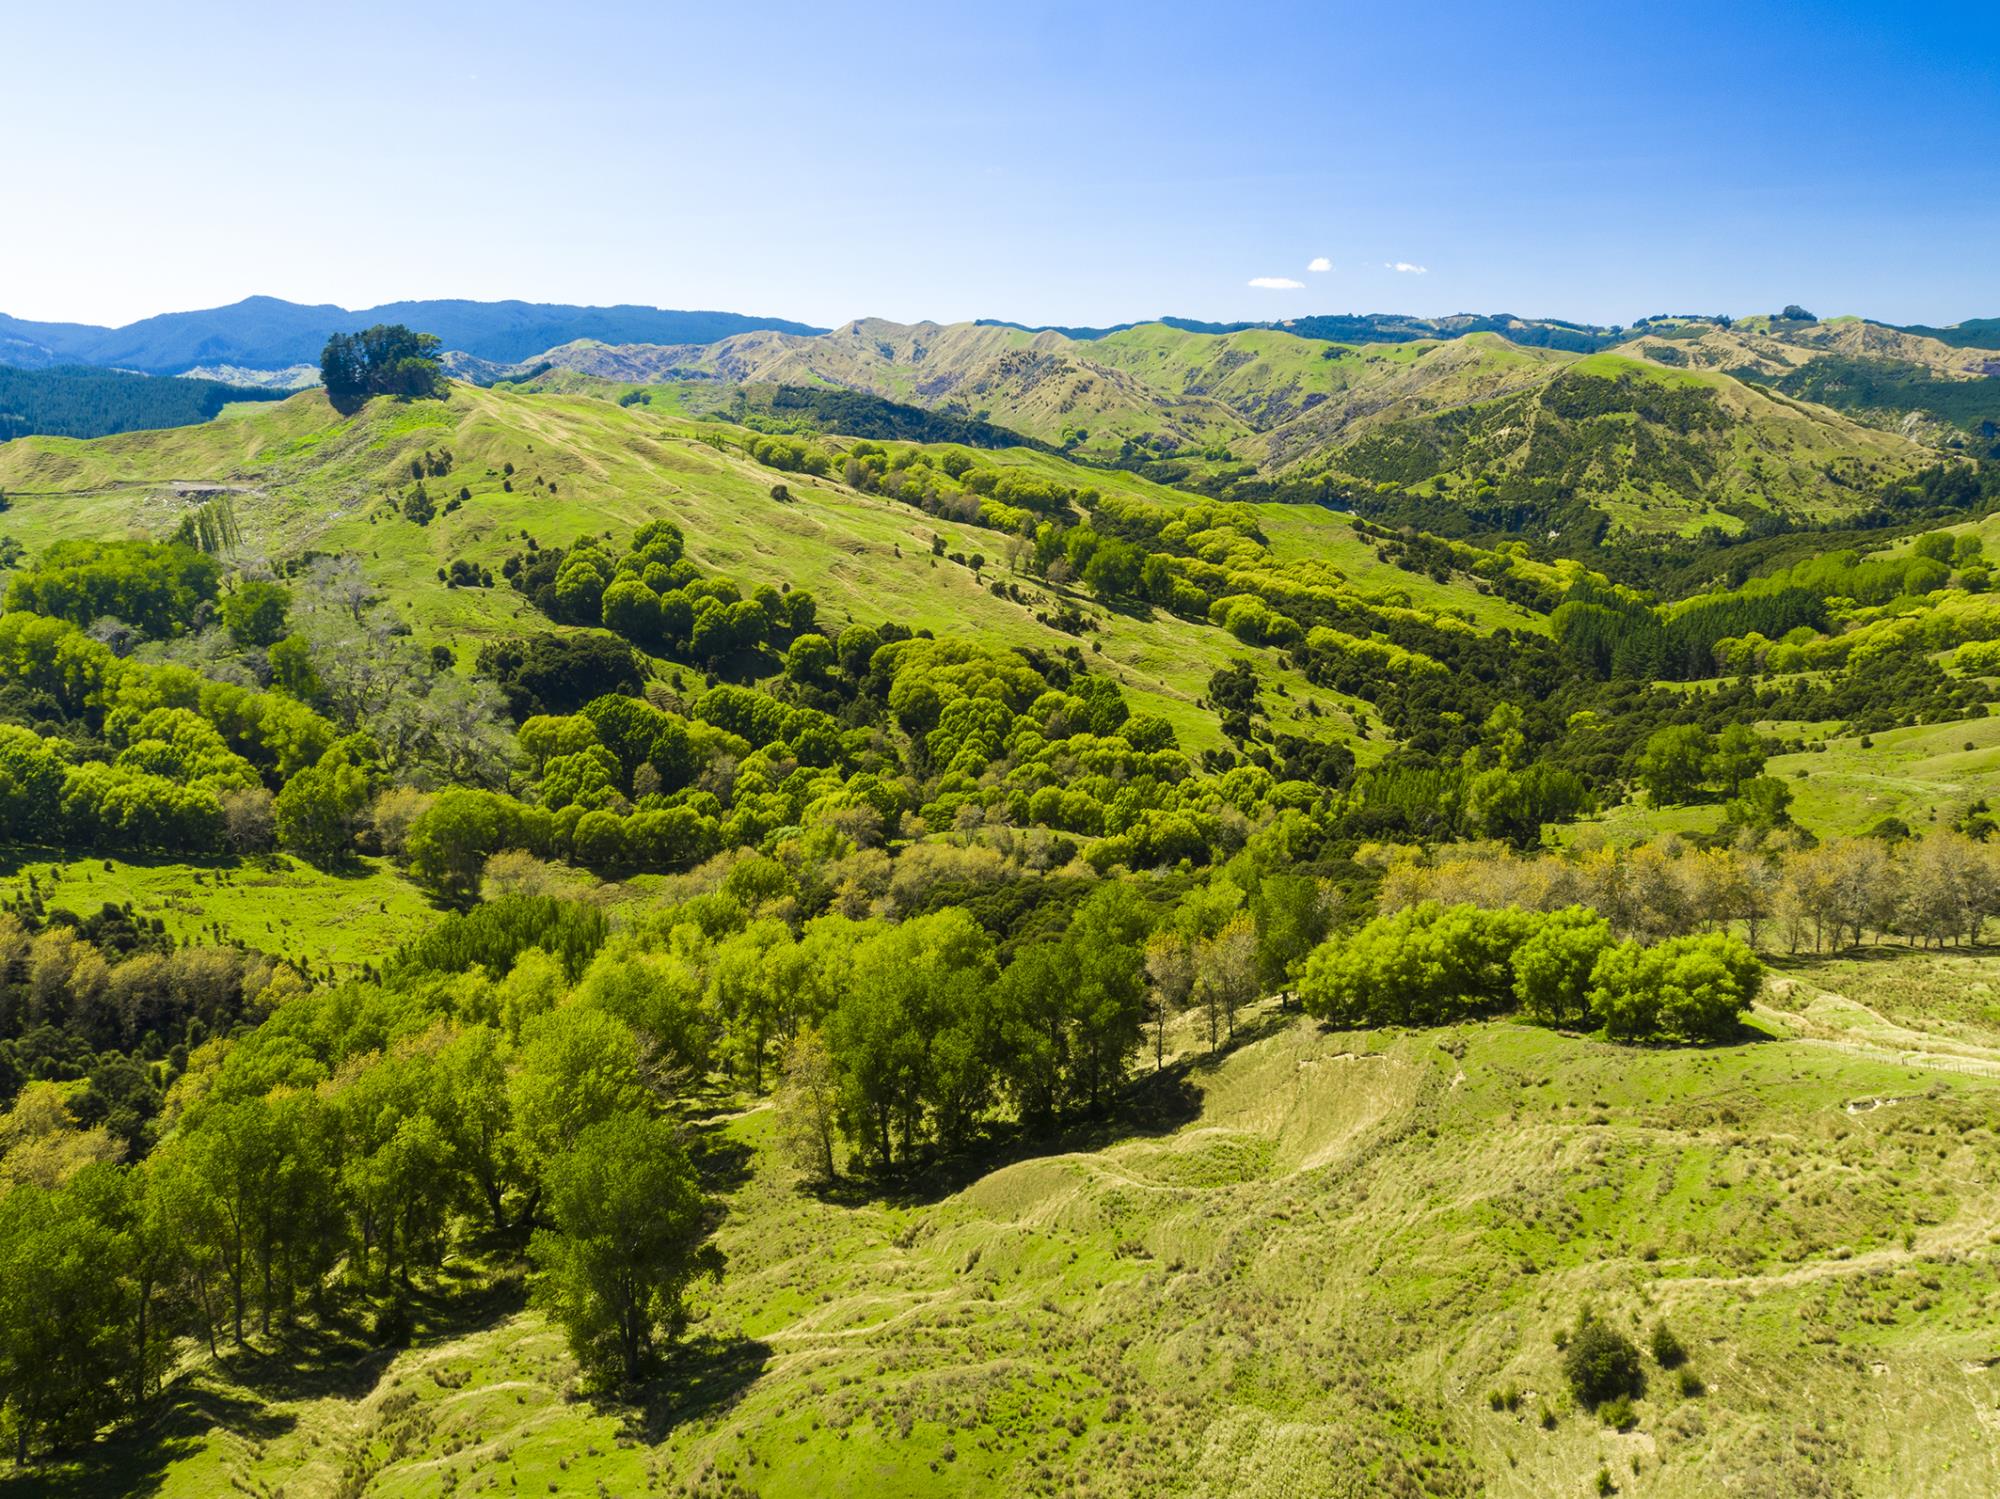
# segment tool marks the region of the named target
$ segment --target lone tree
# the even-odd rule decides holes
[[[356,334],[333,334],[323,348],[320,377],[335,406],[350,406],[374,395],[391,395],[402,399],[441,398],[444,394],[444,381],[437,357],[441,341],[433,334],[413,332],[404,325],[377,325]]]
[[[535,1231],[529,1251],[537,1270],[532,1282],[533,1300],[564,1328],[574,1354],[589,1376],[606,1386],[638,1378],[650,1362],[660,1335],[677,1335],[687,1319],[686,1292],[697,1277],[721,1275],[722,1255],[708,1240],[709,1209],[684,1149],[668,1123],[624,1112],[586,1128],[548,1170],[548,1208],[555,1227]]]
[[[837,1174],[834,1152],[840,1101],[838,1072],[820,1031],[809,1026],[802,1028],[785,1050],[783,1064],[784,1079],[776,1098],[780,1140],[787,1155],[807,1180],[820,1185],[832,1181]]]

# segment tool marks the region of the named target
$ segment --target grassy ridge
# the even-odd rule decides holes
[[[657,515],[679,523],[699,564],[755,583],[789,581],[814,592],[824,621],[887,620],[1059,651],[1074,639],[1033,618],[1055,602],[1047,587],[1032,585],[1033,606],[995,597],[967,569],[930,557],[932,532],[945,534],[950,551],[988,549],[992,577],[1006,574],[995,533],[942,521],[830,480],[775,473],[704,441],[717,427],[584,394],[527,393],[453,385],[449,401],[399,408],[383,402],[343,419],[314,391],[200,426],[85,443],[35,439],[0,447],[0,482],[15,502],[0,527],[32,552],[61,537],[168,534],[204,492],[228,490],[249,550],[280,559],[313,550],[354,555],[423,641],[449,643],[468,664],[483,641],[547,626],[511,589],[444,589],[436,571],[461,557],[497,570],[528,531],[546,546],[609,530],[621,536]],[[1211,673],[1240,650],[1225,631],[1160,615],[1112,610],[1082,600],[1099,625],[1095,662],[1114,671],[1137,705],[1165,714],[1194,750],[1220,743],[1213,716],[1194,708]],[[1282,556],[1322,556],[1366,586],[1404,589],[1421,605],[1466,609],[1485,624],[1540,628],[1540,617],[1455,584],[1441,585],[1378,561],[1343,517],[1324,510],[1263,507]],[[456,455],[450,476],[426,481],[438,499],[469,489],[467,503],[421,528],[384,510],[382,494],[407,487],[409,458],[442,447]],[[1136,476],[1083,468],[1051,455],[1016,448],[985,456],[1072,484],[1170,505],[1189,497]],[[1315,695],[1297,672],[1272,671],[1293,705]],[[771,498],[781,480],[792,502]]]
[[[1624,352],[1577,353],[1515,344],[1495,333],[1352,346],[1265,328],[1206,334],[1151,322],[1084,341],[997,325],[903,325],[865,319],[812,339],[757,332],[708,347],[613,348],[588,343],[550,352],[558,367],[620,381],[825,384],[997,424],[1097,459],[1161,463],[1186,480],[1223,488],[1239,479],[1310,481],[1321,475],[1430,493],[1421,486],[1512,478],[1552,481],[1603,506],[1618,530],[1639,534],[1737,526],[1746,508],[1817,518],[1856,510],[1882,485],[1936,458],[1910,436],[1742,383],[1731,371],[1764,372],[1857,347],[1856,336],[1835,328],[1822,348],[1787,335],[1761,363],[1652,333]],[[1641,410],[1621,434],[1579,430],[1560,410],[1565,379],[1591,375],[1707,392],[1713,403],[1713,429],[1693,439],[1680,421]],[[1581,443],[1592,461],[1579,468],[1567,451]],[[1747,336],[1715,334],[1731,350]]]
[[[195,1352],[161,1419],[63,1471],[17,1477],[15,1492],[420,1495],[487,1491],[722,1494],[1551,1494],[1603,1483],[1646,1494],[1988,1494],[2000,1480],[1986,1419],[1994,1405],[2000,1076],[2000,960],[1984,952],[1792,963],[1740,1045],[1642,1050],[1500,1022],[1416,1031],[1329,1031],[1264,1002],[1247,1016],[1243,1046],[1214,1058],[1184,1022],[1166,1076],[1139,1079],[1112,1117],[945,1170],[918,1189],[895,1177],[805,1195],[778,1151],[775,1111],[751,1095],[698,1091],[681,1112],[703,1172],[723,1203],[730,1269],[667,1370],[629,1406],[583,1400],[563,1341],[521,1302],[518,1244],[473,1238],[418,1299],[413,1336],[384,1352],[367,1307],[214,1365]],[[704,568],[811,588],[827,625],[879,618],[1049,649],[1072,640],[1033,618],[1049,590],[1022,605],[931,548],[996,551],[999,537],[830,480],[768,470],[715,439],[748,435],[601,393],[454,389],[449,401],[336,413],[313,394],[192,429],[92,444],[34,441],[0,449],[15,540],[170,531],[195,503],[227,492],[250,547],[287,559],[313,550],[352,553],[423,643],[450,643],[464,665],[484,639],[548,627],[511,589],[445,588],[437,569],[460,559],[498,568],[527,531],[553,545],[670,516]],[[181,937],[237,937],[321,966],[382,956],[425,915],[423,903],[380,866],[337,880],[288,864],[199,867],[37,857],[8,877],[54,907],[128,903]],[[1777,761],[1809,826],[1838,832],[1984,785],[2000,745],[2000,719],[1883,732]],[[1083,647],[1199,750],[1216,731],[1194,700],[1238,646],[1219,628],[1087,604],[1100,626]],[[1436,576],[1390,567],[1345,518],[1313,507],[1255,510],[1277,563],[1314,563],[1427,610],[1463,610],[1482,629],[1545,626],[1440,559]],[[1565,1384],[1557,1339],[1588,1306],[1636,1336],[1665,1317],[1691,1352],[1689,1383],[1659,1366],[1624,1430],[1581,1410]],[[1020,449],[991,459],[1164,507],[1191,503],[1176,490]],[[452,452],[430,494],[464,502],[421,527],[386,506],[417,455]],[[1714,375],[1634,373],[1631,361],[1593,355],[1580,378],[1644,381],[1648,395],[1729,395]],[[1273,719],[1301,722],[1308,700],[1351,708],[1270,654],[1260,657]],[[1715,807],[1661,813],[1699,826]],[[1561,419],[1621,424],[1618,410]]]

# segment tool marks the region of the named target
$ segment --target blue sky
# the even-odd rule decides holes
[[[720,308],[830,323],[861,315],[1101,324],[1169,313],[1219,319],[1352,311],[1502,311],[1621,323],[1653,312],[1809,309],[1929,323],[2000,314],[2000,6],[1901,4],[1294,5],[778,4],[52,5],[0,0],[0,311],[35,318],[114,322],[262,293],[349,305],[441,295]]]

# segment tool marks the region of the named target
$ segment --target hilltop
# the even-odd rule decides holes
[[[376,402],[343,416],[317,390],[232,409],[208,424],[83,441],[34,437],[0,445],[0,487],[11,499],[0,530],[18,558],[66,538],[169,537],[206,507],[227,504],[244,561],[288,565],[312,556],[351,556],[416,641],[470,670],[486,647],[551,627],[540,610],[501,576],[526,542],[564,549],[666,518],[682,529],[692,559],[749,584],[809,589],[828,628],[888,621],[1050,653],[1080,649],[1144,711],[1160,714],[1192,752],[1230,751],[1208,693],[1213,676],[1235,660],[1255,663],[1264,734],[1340,743],[1367,766],[1409,740],[1433,741],[1432,718],[1407,706],[1393,649],[1380,679],[1302,650],[1305,619],[1428,656],[1478,649],[1498,631],[1541,640],[1584,568],[1533,561],[1520,541],[1491,550],[1417,536],[1390,542],[1364,519],[1319,505],[1265,501],[1228,507],[1234,529],[1203,543],[1205,602],[1193,610],[1110,600],[1024,569],[1017,542],[962,504],[912,504],[845,464],[858,439],[828,433],[826,472],[774,467],[755,422],[813,423],[813,403],[769,399],[799,386],[635,385],[552,371],[530,387],[452,385],[447,401]],[[1759,708],[1760,726],[1797,746],[1781,764],[1806,827],[1843,833],[2000,794],[1985,722],[1897,730],[1874,747],[1809,692],[1824,672],[1923,641],[1935,652],[2000,629],[1977,564],[1950,586],[1885,604],[1836,566],[1814,587],[1835,597],[1825,632],[1780,647],[1734,615],[1726,592],[1700,595],[1720,620],[1677,676],[1708,677],[1715,653],[1768,668],[1801,706]],[[939,463],[951,455],[1081,497],[1099,527],[1203,512],[1209,501],[1127,470],[1096,467],[1045,449],[912,440],[869,425],[907,457]],[[1585,471],[1579,481],[1644,524],[1666,468],[1652,457]],[[1379,389],[1426,363],[1491,370],[1478,338],[1380,351]],[[1619,834],[1716,830],[1725,809],[1714,801],[1688,808],[1606,808]],[[1750,547],[1768,571],[1823,549],[1882,544],[1896,534],[1806,531]],[[1533,384],[1469,410],[1526,406],[1527,461],[1575,412],[1549,410],[1550,388]],[[1460,417],[1455,449],[1426,448],[1426,463],[1465,467],[1511,423]],[[1561,727],[1589,698],[1573,698],[1547,725],[1576,754],[1601,765],[1598,730]],[[1606,354],[1560,366],[1572,376],[1617,385],[1637,362]],[[397,511],[421,466],[437,513],[419,525]],[[1532,382],[1556,355],[1502,347],[1507,369]],[[1363,459],[1423,428],[1408,416],[1353,451]],[[1977,679],[1976,643],[1945,659],[1948,684]],[[1947,555],[1957,532],[1996,546],[2000,522],[1962,522],[1942,534]],[[1732,397],[1768,407],[1757,419],[1776,424],[1795,416],[1790,407],[1743,386]],[[1126,336],[1120,356],[1144,368],[1164,333]],[[1702,397],[1717,388],[1708,374],[1645,372]],[[1902,764],[1904,736],[1925,745],[1921,783]],[[901,423],[919,407],[857,408],[870,421]],[[1617,727],[1618,755],[1634,755],[1645,730]],[[1452,713],[1484,713],[1475,684]],[[957,434],[1005,444],[1004,430],[967,428]],[[1217,386],[1253,368],[1220,365]],[[463,572],[488,586],[446,584]]]
[[[1622,350],[1668,367],[1718,371],[1761,385],[1783,394],[1832,407],[1860,421],[1918,439],[1943,450],[1992,456],[2000,439],[2000,346],[2000,331],[1987,324],[1968,324],[1964,330],[1900,329],[1852,317],[1806,322],[1765,317],[1724,323],[1718,320],[1656,320]],[[1982,327],[1988,334],[1983,345],[1971,339]]]
[[[1614,354],[1518,345],[1492,332],[1364,345],[1324,342],[1269,328],[1210,334],[1150,323],[1083,339],[992,324],[901,325],[865,319],[812,338],[761,331],[705,345],[611,347],[588,342],[547,350],[531,363],[628,384],[687,382],[842,388],[1008,428],[1080,458],[1235,499],[1282,493],[1378,503],[1383,495],[1558,510],[1583,497],[1614,535],[1739,529],[1759,515],[1819,521],[1862,509],[1884,488],[1940,460],[1938,448],[1719,370],[1685,368],[1653,354],[1679,347],[1656,333]]]
[[[1208,324],[1173,318],[1109,328],[1034,329],[994,320],[947,324],[858,319],[829,330],[729,315],[467,303],[402,303],[350,314],[256,298],[214,313],[179,314],[116,331],[0,324],[17,364],[62,358],[177,371],[276,388],[297,387],[330,329],[377,319],[419,324],[440,335],[449,374],[482,385],[530,382],[545,390],[673,386],[687,411],[742,418],[745,408],[834,391],[932,414],[989,444],[1007,435],[1077,459],[1224,499],[1312,499],[1466,535],[1528,530],[1617,541],[1711,530],[1727,535],[1851,518],[1927,468],[2000,451],[2000,353],[1938,330],[1906,330],[1858,319],[1653,317],[1624,330],[1506,317],[1304,317],[1277,324]],[[16,430],[104,431],[73,418],[16,421]]]
[[[380,400],[345,418],[315,389],[272,404],[241,407],[206,425],[83,441],[31,438],[0,446],[0,485],[12,502],[0,529],[31,552],[61,538],[124,534],[166,537],[205,499],[228,495],[246,551],[275,559],[312,553],[353,554],[425,644],[445,644],[469,665],[482,644],[532,627],[534,610],[512,589],[439,587],[437,572],[460,560],[497,573],[530,532],[542,546],[561,546],[664,516],[685,529],[691,554],[706,565],[759,581],[809,587],[828,618],[976,631],[999,642],[1059,650],[1077,638],[1038,619],[1056,603],[1046,584],[1024,588],[1025,602],[995,595],[962,566],[932,567],[932,536],[961,554],[986,546],[999,568],[1005,539],[824,476],[774,472],[744,451],[759,434],[644,403],[618,404],[601,393],[565,394],[453,384],[448,401],[402,405]],[[1154,611],[1113,610],[1079,597],[1093,652],[1139,702],[1169,718],[1199,748],[1217,745],[1214,717],[1196,708],[1209,675],[1243,648],[1227,630]],[[1256,506],[1272,527],[1271,555],[1279,564],[1311,564],[1325,581],[1489,627],[1545,629],[1542,615],[1470,586],[1384,561],[1350,518],[1320,507]],[[1139,503],[1184,508],[1200,501],[1134,474],[1099,470],[1030,449],[995,449],[988,460],[1026,475]],[[470,497],[420,528],[382,508],[384,497],[409,488],[412,458],[448,449],[453,467],[436,488]],[[1280,719],[1301,715],[1310,695],[1301,673],[1278,668]]]

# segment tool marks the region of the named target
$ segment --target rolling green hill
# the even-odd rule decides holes
[[[486,385],[529,378],[544,391],[675,388],[669,409],[738,418],[769,407],[771,390],[875,401],[960,424],[974,442],[1012,433],[1079,458],[1226,497],[1331,493],[1372,503],[1502,505],[1515,517],[1592,507],[1609,538],[1742,527],[1762,514],[1815,522],[1861,511],[1886,487],[1941,458],[1990,448],[2000,385],[1987,371],[2000,356],[1856,319],[1813,321],[1652,319],[1614,352],[1589,353],[1569,340],[1518,342],[1479,320],[1403,331],[1436,335],[1353,345],[1272,326],[1209,332],[1160,322],[1077,336],[998,323],[904,325],[864,318],[819,335],[766,327],[702,343],[656,344],[573,340],[517,363],[470,353],[453,355],[453,372]],[[855,410],[823,409],[815,420],[823,430],[859,432],[869,419]]]
[[[2000,421],[2000,351],[1965,341],[1948,342],[1925,330],[1899,329],[1851,317],[1803,323],[1761,317],[1724,324],[1707,320],[1656,321],[1621,351],[1672,367],[1723,372],[1782,393],[1839,410],[1857,420],[1916,439],[1943,450],[1991,455]]]
[[[619,382],[822,383],[997,424],[1086,458],[1134,467],[1219,494],[1327,482],[1430,495],[1515,484],[1513,501],[1596,504],[1616,535],[1736,527],[1760,510],[1813,520],[1858,510],[1883,486],[1937,460],[1935,451],[1901,433],[1867,426],[1832,410],[1746,384],[1724,369],[1752,365],[1739,335],[1723,350],[1700,345],[1697,357],[1656,331],[1630,347],[1647,359],[1519,345],[1491,331],[1444,339],[1346,346],[1267,328],[1212,334],[1147,323],[1084,341],[993,324],[905,326],[865,319],[813,338],[759,332],[701,347],[565,346],[541,357],[559,367]],[[1847,349],[1855,338],[1836,333],[1828,349]],[[1607,400],[1589,380],[1619,383]]]
[[[13,501],[0,530],[32,552],[59,538],[126,534],[166,537],[204,499],[228,495],[248,550],[276,560],[309,552],[353,554],[425,643],[446,643],[468,665],[483,642],[533,629],[533,609],[512,589],[439,587],[437,571],[460,559],[497,572],[527,531],[549,546],[667,516],[683,528],[698,561],[753,581],[810,587],[826,617],[976,631],[997,641],[1059,649],[1073,638],[1035,619],[1055,601],[1045,584],[1029,590],[1027,603],[996,597],[961,566],[933,566],[931,535],[967,550],[999,541],[829,478],[775,473],[715,437],[742,443],[756,434],[605,399],[453,385],[450,401],[405,407],[378,401],[353,418],[340,417],[317,391],[234,412],[211,424],[88,442],[32,438],[0,447],[0,485]],[[1096,653],[1140,703],[1167,716],[1197,749],[1217,744],[1214,717],[1194,707],[1210,674],[1242,649],[1226,631],[1153,613],[1110,610],[1082,599]],[[1381,561],[1344,516],[1323,509],[1271,506],[1277,563],[1308,563],[1359,591],[1476,619],[1485,627],[1543,628],[1541,616],[1492,596]],[[1057,456],[1016,449],[991,455],[1000,464],[1138,502],[1176,506],[1195,499],[1129,474],[1082,468]],[[466,488],[467,502],[420,528],[384,509],[383,496],[408,486],[411,457],[442,448],[453,454],[451,472],[428,482],[444,496]],[[1270,662],[1267,669],[1297,712],[1316,697],[1301,675]],[[773,501],[771,485],[782,478],[790,500]]]
[[[1933,460],[1914,444],[1718,374],[1669,371],[1648,362],[1609,352],[1577,359],[1547,380],[1509,396],[1468,404],[1430,420],[1407,420],[1387,425],[1325,461],[1356,478],[1413,489],[1479,495],[1517,479],[1544,495],[1585,497],[1622,532],[1692,531],[1711,526],[1730,532],[1759,511],[1802,520],[1828,520],[1861,508],[1888,486]]]
[[[775,376],[577,368],[340,411],[315,389],[169,430],[0,443],[0,827],[0,1438],[0,1495],[890,1494],[1095,1495],[1983,1495],[1993,1490],[2000,962],[1981,940],[2000,910],[1991,799],[1998,795],[2000,475],[1974,467],[1925,481],[1947,524],[1768,536],[1751,569],[1691,536],[1686,597],[1658,598],[1523,538],[1476,545],[1301,502],[1231,502],[1158,481],[1159,453],[1112,468],[928,394],[911,371],[958,358],[955,330],[875,330],[880,393],[824,377],[767,334]],[[1207,481],[1321,422],[1293,467],[1371,495],[1471,507],[1544,485],[1642,537],[1771,512],[1832,519],[1906,470],[1899,439],[1714,372],[1467,337],[1344,348],[1258,328],[1205,336],[1148,324],[1080,345],[989,327],[962,345],[1032,427],[1065,399],[1144,400],[1235,432],[1188,472]],[[675,1279],[613,1316],[633,1255]]]

